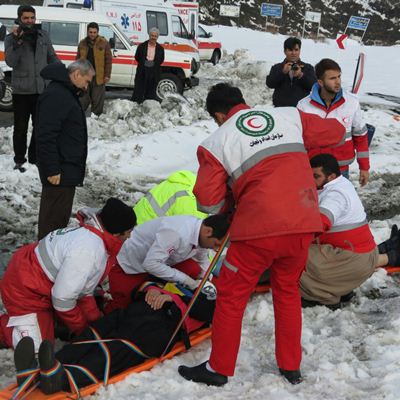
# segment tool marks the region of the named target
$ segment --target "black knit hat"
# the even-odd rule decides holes
[[[132,207],[129,206],[120,200],[116,198],[109,198],[104,206],[98,214],[101,220],[103,226],[108,232],[113,234],[120,233],[124,232],[131,229],[135,226],[137,221],[135,213]]]

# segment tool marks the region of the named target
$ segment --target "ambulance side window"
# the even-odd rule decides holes
[[[190,19],[190,25],[191,33],[194,37],[195,35],[195,15],[193,14],[191,14]]]
[[[11,32],[12,27],[15,26],[15,17],[14,19],[0,18],[0,24],[4,25],[6,27],[7,31],[7,32]]]
[[[103,36],[110,44],[111,45],[112,41],[115,45],[114,48],[118,50],[126,50],[126,48],[119,38],[115,33],[111,27],[104,25],[100,25],[99,28],[99,35]],[[112,39],[111,44],[110,39]]]
[[[179,16],[172,16],[172,25],[174,37],[175,36],[183,38],[188,38],[189,36],[188,32],[183,22]]]
[[[50,22],[44,21],[42,24],[42,29],[48,32],[53,45],[77,46],[79,42],[79,23]]]
[[[146,12],[147,22],[147,27],[148,33],[150,29],[154,27],[158,28],[160,32],[160,36],[164,36],[168,35],[168,29],[167,14],[163,12],[148,11]]]
[[[198,28],[198,37],[201,38],[207,38],[208,36],[205,30],[199,25]]]

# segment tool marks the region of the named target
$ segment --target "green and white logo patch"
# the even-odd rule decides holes
[[[269,134],[273,129],[275,125],[274,119],[271,115],[266,112],[262,111],[251,111],[242,115],[237,119],[236,123],[236,127],[243,133],[249,136],[257,137],[258,136],[263,136]]]

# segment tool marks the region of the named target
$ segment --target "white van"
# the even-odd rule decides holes
[[[93,12],[83,12],[79,10],[63,9],[57,9],[46,7],[35,7],[37,23],[42,24],[42,29],[48,32],[56,52],[61,61],[68,64],[76,59],[78,42],[87,35],[87,24],[95,20],[99,25],[99,33],[110,41],[113,57],[111,78],[107,86],[121,87],[128,88],[133,87],[137,63],[134,57],[136,46],[132,46],[125,34],[104,15]],[[194,76],[194,68],[190,57],[185,53],[169,50],[165,50],[165,60],[161,67],[161,78],[157,88],[157,95],[162,99],[167,92],[175,92],[182,93],[184,88],[198,85],[198,78]],[[13,26],[17,15],[18,6],[6,5],[0,5],[0,22],[9,28]],[[6,103],[4,97],[0,104],[0,109],[7,110],[12,109],[12,99]],[[0,66],[5,65],[4,58],[4,42],[0,42]],[[7,67],[5,71],[7,81],[10,82],[11,70]]]
[[[211,39],[212,35],[210,32],[206,32],[204,28],[198,23],[199,7],[199,3],[192,1],[173,1],[173,5],[177,10],[182,19],[182,20],[190,34],[196,38],[197,45],[201,61],[209,61],[216,65],[222,57],[222,49],[221,42],[217,42]]]
[[[184,52],[191,56],[193,65],[196,73],[200,66],[200,59],[195,37],[188,32],[178,12],[168,0],[44,0],[43,6],[53,7],[74,8],[92,10],[107,16],[126,36],[130,41],[130,43],[136,45],[141,43],[148,39],[148,33],[151,28],[155,27],[159,29],[160,33],[158,41],[165,49]]]

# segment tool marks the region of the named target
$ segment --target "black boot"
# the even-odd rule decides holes
[[[40,372],[40,389],[46,394],[51,394],[62,390],[64,386],[65,374],[64,368],[60,362],[55,358],[53,345],[50,341],[46,340],[41,343],[38,356],[39,360]]]
[[[400,251],[396,249],[393,249],[387,252],[388,261],[388,265],[391,266],[400,266]]]
[[[354,296],[355,298],[355,293],[356,292],[352,291],[348,293],[342,296],[341,295],[340,302],[342,303],[346,303],[350,301]]]
[[[187,380],[202,383],[209,385],[216,386],[221,386],[225,385],[228,381],[227,376],[214,372],[209,371],[206,367],[207,362],[205,362],[195,367],[179,366],[178,370],[179,374]]]
[[[14,356],[14,361],[17,374],[17,383],[20,387],[32,374],[27,373],[28,371],[37,369],[37,362],[35,358],[34,345],[33,339],[27,335],[21,339],[18,343],[15,349]],[[22,372],[26,372],[20,375],[18,375]]]
[[[292,371],[288,370],[284,370],[280,368],[279,369],[280,374],[284,376],[287,381],[294,385],[296,385],[302,382],[303,380],[302,376],[301,375],[300,370],[296,370]]]
[[[398,226],[394,224],[391,229],[391,231],[390,238],[383,242],[378,245],[378,248],[379,254],[385,254],[394,249],[399,249],[400,247],[400,240]]]

